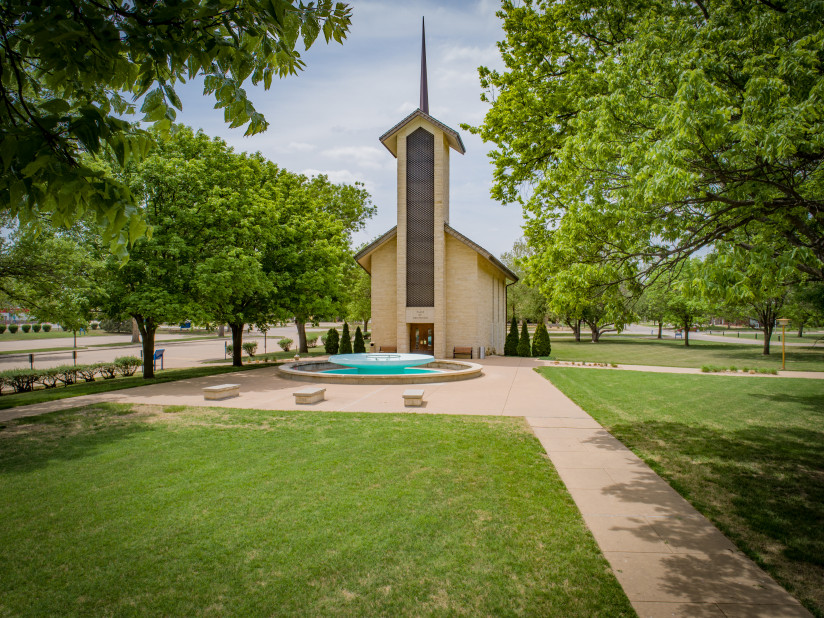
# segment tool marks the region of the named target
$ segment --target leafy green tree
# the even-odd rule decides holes
[[[727,243],[718,244],[715,252],[707,256],[704,263],[704,290],[707,297],[731,307],[740,307],[757,319],[763,333],[763,355],[770,355],[770,339],[777,319],[781,314],[791,289],[791,285],[799,276],[796,262],[791,252],[783,252],[777,257],[769,242],[759,242],[749,250]]]
[[[325,352],[330,355],[338,354],[339,346],[340,336],[336,328],[330,328],[324,341]]]
[[[353,346],[353,353],[366,353],[364,338],[359,325],[356,329]]]
[[[690,329],[697,325],[710,311],[710,305],[705,294],[702,294],[701,290],[704,283],[702,265],[698,259],[693,258],[680,264],[670,284],[670,292],[667,296],[665,319],[678,326],[683,332],[684,345],[688,347]]]
[[[352,343],[348,325],[348,323],[344,322],[341,335],[339,347],[339,354],[350,354],[353,352],[352,347]]]
[[[505,356],[518,356],[518,345],[519,341],[517,323],[516,318],[513,316],[511,320],[510,330],[505,340],[504,352]]]
[[[526,319],[522,323],[522,328],[517,348],[517,355],[523,357],[531,357],[531,350],[529,334]]]
[[[107,241],[124,251],[126,241],[134,241],[146,229],[134,196],[125,184],[87,160],[109,148],[121,167],[146,155],[152,140],[131,118],[141,101],[142,121],[167,131],[182,105],[174,87],[187,78],[203,77],[204,94],[212,95],[231,127],[246,125],[247,136],[266,130],[267,122],[249,100],[243,85],[248,82],[269,88],[274,77],[293,75],[305,65],[297,49],[299,42],[307,49],[322,31],[325,39],[341,42],[349,30],[351,8],[328,0],[306,4],[293,0],[214,2],[209,0],[144,2],[79,0],[53,0],[33,3],[25,0],[5,0],[0,8],[0,54],[3,58],[0,85],[0,125],[3,137],[1,155],[4,172],[0,177],[0,197],[5,209],[25,224],[35,224],[39,216],[49,212],[53,225],[67,227],[88,212],[94,212]]]
[[[358,265],[353,268],[350,279],[351,283],[348,289],[348,300],[346,308],[346,316],[351,319],[362,321],[363,325],[364,331],[368,333],[368,324],[371,318],[371,278],[367,272]]]
[[[544,320],[548,312],[547,300],[538,288],[527,283],[525,274],[522,264],[523,260],[531,253],[529,247],[523,239],[519,239],[514,243],[512,251],[501,254],[501,261],[519,277],[519,281],[507,287],[507,309],[509,317],[519,315],[540,322]]]
[[[791,319],[792,325],[796,329],[798,338],[803,337],[804,328],[807,324],[824,322],[824,283],[802,283],[792,288],[786,302],[783,313],[787,317]]]
[[[480,67],[481,82],[492,105],[482,125],[472,130],[494,145],[494,198],[523,205],[528,238],[541,230],[563,229],[575,234],[579,263],[595,267],[611,264],[610,282],[626,281],[619,269],[628,262],[638,266],[644,275],[682,260],[738,230],[759,226],[776,230],[789,245],[813,254],[816,262],[799,261],[797,266],[816,280],[824,280],[824,218],[820,198],[824,190],[824,115],[818,113],[824,78],[823,36],[824,4],[804,2],[741,1],[599,4],[575,0],[551,3],[503,1],[500,13],[506,37],[499,45],[505,68],[502,72]]]
[[[635,306],[635,312],[644,319],[657,322],[658,328],[657,338],[662,340],[662,334],[664,319],[667,312],[667,302],[670,291],[667,277],[659,277],[647,285]]]
[[[533,339],[532,356],[541,357],[549,356],[551,353],[551,344],[549,335],[546,326],[543,322],[540,322],[537,327]]]

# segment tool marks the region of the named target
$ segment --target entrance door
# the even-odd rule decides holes
[[[410,324],[410,350],[413,353],[428,354],[433,354],[433,340],[434,324]]]

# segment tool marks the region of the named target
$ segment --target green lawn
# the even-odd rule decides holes
[[[41,331],[37,333],[32,331],[25,333],[21,330],[14,334],[11,333],[7,330],[0,335],[0,345],[4,342],[38,339],[60,339],[73,338],[74,334],[70,331],[60,331],[53,329],[49,332]],[[114,334],[99,330],[88,330],[85,335],[76,334],[79,342],[85,339],[103,336],[108,336]]]
[[[435,615],[634,616],[633,610],[540,445],[521,418],[257,411],[203,408],[103,405],[16,421],[0,432],[0,615],[336,615],[359,616]]]
[[[570,339],[552,339],[552,359],[572,361],[601,362],[621,364],[666,366],[699,368],[704,365],[731,366],[757,368],[781,368],[781,344],[773,344],[770,356],[762,356],[760,346],[752,345],[692,340],[687,348],[681,340],[640,339],[636,337],[614,336],[595,344],[586,341],[576,342]],[[816,348],[786,347],[786,370],[809,371],[824,371],[824,345]]]
[[[542,368],[538,370],[655,469],[750,556],[763,566],[819,617],[824,616],[824,430],[824,380],[776,378],[744,378],[704,375],[682,375],[572,368]]]
[[[161,383],[179,380],[196,378],[205,376],[259,368],[254,365],[248,365],[241,368],[229,366],[219,366],[161,370],[156,370],[154,378],[147,380],[143,379],[139,370],[136,376],[118,378],[107,380],[98,377],[95,382],[81,382],[65,387],[60,387],[49,389],[38,389],[30,392],[7,394],[3,394],[0,398],[0,409],[4,409],[62,399]]]

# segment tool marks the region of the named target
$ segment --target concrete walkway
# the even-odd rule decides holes
[[[471,381],[424,385],[426,406],[416,413],[524,416],[541,442],[638,614],[643,617],[674,616],[797,617],[810,615],[795,599],[733,546],[731,542],[643,462],[548,381],[532,370],[545,363],[531,359],[492,358],[482,361],[485,376]],[[184,405],[289,410],[302,409],[371,412],[410,412],[401,401],[405,386],[326,385],[326,401],[310,406],[296,406],[292,393],[306,384],[278,378],[273,366],[254,371],[168,383],[23,407],[0,412],[0,421],[104,401],[164,405]],[[226,382],[241,383],[241,397],[228,400],[204,402],[201,388]]]

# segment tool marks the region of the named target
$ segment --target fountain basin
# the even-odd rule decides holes
[[[474,363],[450,360],[434,360],[422,365],[408,368],[411,370],[430,370],[430,373],[406,373],[386,374],[364,373],[329,373],[329,371],[357,369],[324,360],[307,360],[278,366],[277,370],[281,378],[307,382],[334,384],[358,384],[381,385],[436,383],[470,379],[482,376],[482,366]]]
[[[328,362],[343,366],[343,369],[331,369],[326,371],[335,374],[395,375],[436,373],[437,369],[419,369],[423,365],[427,365],[435,360],[432,355],[405,353],[356,353],[331,355]]]

